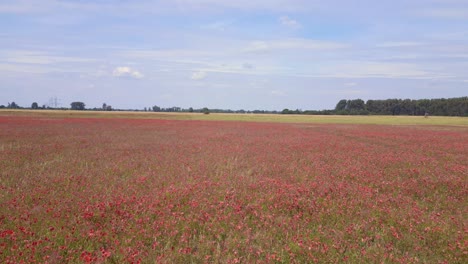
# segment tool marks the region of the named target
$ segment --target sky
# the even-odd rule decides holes
[[[53,106],[56,97],[58,106],[67,107],[74,101],[84,102],[88,108],[101,107],[103,103],[122,109],[141,109],[154,106],[166,107],[281,110],[285,108],[308,110],[333,109],[340,99],[437,98],[468,96],[468,0],[326,0],[152,0],[0,0],[0,105],[15,101],[20,106],[29,107],[33,102]]]

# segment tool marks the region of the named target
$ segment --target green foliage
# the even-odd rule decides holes
[[[287,109],[285,109],[280,113],[283,114],[302,114],[302,111],[298,109],[294,110],[290,110],[286,108]]]
[[[85,110],[85,104],[82,102],[72,102],[71,105],[71,109],[74,110]]]
[[[343,99],[339,101],[335,108],[336,111],[341,111],[345,110],[347,105],[347,100],[345,99]]]
[[[460,97],[462,98],[438,99],[426,99],[416,100],[404,99],[406,100],[398,99],[376,100],[369,100],[366,104],[367,109],[373,114],[390,115],[418,115],[422,116],[426,114],[442,116],[468,116],[468,97]]]
[[[106,111],[112,111],[113,109],[111,105],[105,105],[107,106],[103,109]]]
[[[460,97],[462,98],[438,99],[423,99],[419,100],[403,99],[369,100],[365,103],[362,99],[348,100],[340,100],[335,108],[336,114],[345,115],[366,115],[370,114],[377,115],[414,115],[423,116],[427,114],[439,116],[468,116],[468,97]]]
[[[38,103],[37,102],[33,102],[31,106],[32,109],[39,109]]]
[[[17,109],[21,108],[19,105],[14,102],[10,102],[12,103],[8,103],[8,107],[7,108],[13,109]]]
[[[349,100],[347,105],[347,109],[351,110],[360,111],[365,110],[365,102],[361,99],[356,99],[354,100]]]

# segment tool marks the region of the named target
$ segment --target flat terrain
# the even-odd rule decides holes
[[[466,118],[301,116],[188,114],[122,113],[19,111],[0,111],[0,263],[266,263],[467,263],[468,200],[468,128]]]
[[[239,121],[262,122],[297,123],[349,124],[372,124],[395,125],[435,125],[468,126],[468,117],[443,117],[435,116],[427,118],[420,116],[353,116],[331,115],[292,115],[270,114],[219,114],[213,113],[206,115],[199,113],[178,113],[146,112],[114,111],[107,112],[95,111],[50,110],[18,110],[0,109],[0,116],[27,116],[55,118],[69,118],[73,117],[80,118],[118,118],[141,119],[157,119],[180,120],[195,120],[218,121]]]

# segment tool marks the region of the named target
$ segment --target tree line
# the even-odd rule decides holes
[[[451,98],[447,99],[443,98],[437,99],[422,99],[418,100],[404,99],[369,100],[365,102],[360,99],[348,100],[344,99],[339,101],[334,109],[335,114],[365,115],[369,114],[376,115],[417,115],[454,116],[468,116],[468,97],[461,97],[459,98]]]
[[[87,109],[85,103],[81,102],[72,102],[69,108],[62,107],[58,108],[45,107],[45,105],[39,106],[36,101],[32,103],[31,107],[22,107],[14,102],[8,103],[8,106],[0,105],[0,108],[19,109],[49,109],[105,111],[139,111],[162,112],[177,112],[200,113],[208,114],[211,113],[233,113],[276,114],[295,114],[318,115],[411,115],[460,116],[468,116],[468,97],[458,97],[460,98],[420,99],[419,100],[405,99],[367,100],[366,102],[361,99],[342,99],[336,105],[335,109],[327,110],[305,110],[295,109],[297,110],[283,109],[282,111],[252,110],[210,109],[206,107],[197,109],[191,107],[186,109],[179,107],[170,107],[166,108],[157,106],[146,107],[142,110],[136,109],[115,109],[111,106],[104,103],[102,108],[96,108]]]

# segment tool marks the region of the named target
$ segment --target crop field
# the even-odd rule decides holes
[[[212,121],[230,121],[253,122],[296,123],[340,124],[368,124],[391,125],[434,125],[463,126],[468,127],[468,117],[450,117],[432,116],[429,118],[423,118],[420,116],[374,116],[376,115],[362,116],[328,115],[292,115],[270,114],[233,114],[217,113],[206,115],[198,113],[150,112],[114,111],[105,112],[101,111],[46,110],[24,110],[0,109],[0,116],[22,116],[33,117],[56,118],[116,118],[139,119],[189,120]]]
[[[4,112],[0,117],[0,263],[466,263],[468,259],[468,129],[465,119],[419,118],[418,125],[393,125],[391,120],[375,124],[347,121],[300,122],[294,118],[288,122],[256,122],[160,119],[74,116],[46,114],[11,114]],[[198,115],[214,119],[216,115]]]

